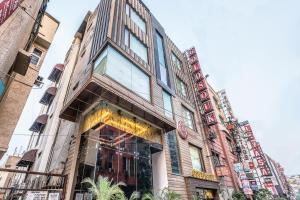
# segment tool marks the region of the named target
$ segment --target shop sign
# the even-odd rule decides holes
[[[186,140],[188,136],[188,132],[186,127],[183,121],[179,121],[177,126],[177,130],[179,135],[182,139]]]
[[[194,77],[195,86],[199,94],[196,96],[199,96],[200,100],[203,104],[202,103],[202,107],[205,113],[204,117],[205,117],[207,125],[211,126],[217,123],[217,119],[213,110],[213,107],[209,96],[207,84],[206,79],[204,78],[195,48],[194,47],[188,50],[187,49],[187,54],[189,62],[190,65],[193,71]]]
[[[3,0],[0,4],[0,26],[7,20],[18,7],[20,3],[20,0]]]
[[[157,133],[157,129],[156,129],[145,123],[138,120],[135,120],[124,112],[121,116],[113,106],[105,107],[104,108],[100,106],[101,107],[95,110],[97,111],[94,111],[88,114],[85,118],[81,128],[81,133],[83,133],[89,130],[95,126],[100,123],[103,123],[108,125],[119,129],[125,132],[133,135],[139,137],[149,140],[153,142],[161,144],[161,138],[160,134]]]
[[[247,178],[246,173],[244,172],[242,172],[238,175],[240,175],[240,179],[242,180],[246,180]]]
[[[192,177],[204,180],[215,181],[216,181],[216,179],[215,175],[207,173],[193,169],[192,172]]]
[[[47,198],[48,192],[46,191],[28,191],[26,197],[26,199],[24,200],[46,200]]]
[[[263,176],[271,176],[272,174],[269,166],[267,162],[261,147],[260,145],[256,140],[252,131],[252,129],[249,123],[247,122],[243,122],[243,127],[247,135],[248,140],[250,143],[254,154],[258,164],[258,166]]]
[[[251,189],[255,191],[259,190],[258,189],[258,186],[256,180],[251,180],[249,181]]]

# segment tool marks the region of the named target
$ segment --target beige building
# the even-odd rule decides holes
[[[6,188],[13,185],[13,183],[15,180],[14,178],[15,174],[10,172],[0,171],[0,188]],[[16,156],[9,156],[6,161],[4,165],[0,167],[10,169],[16,169],[16,167],[21,158],[22,157]],[[6,191],[4,190],[0,190],[0,199],[3,199]]]
[[[48,1],[46,0],[41,1],[29,0],[24,0],[12,14],[0,27],[0,111],[0,160],[6,151],[7,151],[10,140],[30,92],[33,87],[42,87],[42,78],[38,76],[39,71],[45,57],[59,25],[59,22],[49,14],[45,12]]]

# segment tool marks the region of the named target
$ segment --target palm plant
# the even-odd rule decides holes
[[[173,191],[168,188],[164,188],[161,193],[161,198],[164,200],[181,200],[181,195]]]
[[[121,182],[116,184],[113,184],[113,182],[108,180],[108,179],[109,178],[100,176],[97,183],[95,183],[92,179],[88,178],[84,179],[82,183],[86,183],[90,185],[89,191],[91,192],[95,195],[96,199],[97,200],[126,200],[125,194],[124,193],[120,186],[124,186],[125,184]]]

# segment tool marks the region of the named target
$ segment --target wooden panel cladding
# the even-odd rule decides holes
[[[166,38],[166,43],[167,47],[166,48],[167,54],[171,64],[171,69],[172,69],[175,86],[176,86],[176,77],[180,78],[186,85],[187,87],[187,93],[188,93],[187,97],[185,97],[181,95],[177,92],[176,87],[175,88],[177,95],[182,99],[189,103],[193,103],[193,95],[192,91],[191,91],[193,87],[189,87],[193,84],[192,83],[190,79],[189,74],[188,64],[186,59],[184,55],[179,49],[172,41],[167,35]],[[182,64],[182,68],[181,70],[176,67],[173,62],[172,55],[173,54],[180,60]]]
[[[99,4],[97,8],[96,7],[97,17],[96,24],[95,28],[93,41],[92,48],[90,56],[91,59],[93,59],[103,44],[107,37],[108,28],[110,15],[110,9],[112,0],[102,0]]]
[[[126,51],[131,58],[139,63],[141,67],[145,68],[148,72],[154,72],[152,67],[154,62],[153,52],[152,31],[151,16],[148,12],[140,2],[135,0],[128,1],[124,0],[112,0],[110,17],[107,38],[108,36],[111,40],[113,42]],[[144,44],[148,49],[148,62],[143,61],[138,55],[129,49],[125,47],[125,35],[124,37],[125,27]],[[139,14],[140,17],[145,21],[146,25],[146,33],[143,32],[131,19],[126,13],[126,3]]]

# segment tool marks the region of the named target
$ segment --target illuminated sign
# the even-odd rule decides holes
[[[89,130],[98,124],[101,123],[117,128],[125,132],[145,139],[153,142],[161,144],[161,137],[157,129],[154,128],[150,125],[145,123],[138,120],[135,120],[123,111],[122,114],[119,114],[117,109],[111,106],[109,107],[99,107],[94,111],[88,114],[84,119],[84,121],[81,128],[81,133],[83,133]]]
[[[194,80],[196,89],[198,91],[198,95],[197,95],[202,103],[202,109],[204,110],[205,114],[204,116],[206,120],[207,125],[211,126],[217,123],[217,119],[213,110],[213,106],[210,100],[207,84],[206,80],[203,75],[200,64],[197,54],[196,50],[194,47],[188,50],[187,51],[187,55],[191,68],[193,71]]]
[[[216,181],[216,179],[215,175],[207,173],[193,169],[192,172],[192,177],[204,180],[215,181]]]

